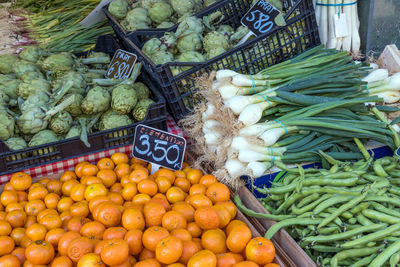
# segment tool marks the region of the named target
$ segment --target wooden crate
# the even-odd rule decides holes
[[[287,254],[295,264],[295,266],[304,267],[317,267],[317,265],[305,252],[289,234],[283,229],[282,229],[276,233],[272,239],[273,242],[281,247]],[[269,213],[263,206],[256,198],[252,192],[246,187],[242,186],[237,193],[240,197],[243,203],[246,207],[255,211],[255,212],[268,214]],[[266,219],[255,218],[249,217],[249,220],[260,233],[265,234],[267,230],[276,222],[272,220]]]

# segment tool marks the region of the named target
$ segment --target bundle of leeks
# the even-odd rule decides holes
[[[233,178],[248,174],[258,178],[273,166],[284,168],[286,163],[316,162],[321,161],[319,150],[338,160],[354,160],[363,158],[353,140],[354,137],[365,140],[374,140],[389,146],[394,149],[400,146],[400,140],[396,131],[376,107],[370,108],[366,103],[384,102],[382,98],[375,96],[379,83],[385,83],[387,87],[394,87],[396,82],[369,82],[371,69],[367,64],[353,63],[347,53],[325,48],[321,46],[312,49],[295,58],[268,68],[254,75],[244,75],[228,70],[218,71],[210,91],[218,91],[225,105],[213,105],[214,92],[207,99],[207,93],[202,93],[207,102],[207,109],[201,116],[204,141],[211,158],[224,157],[224,166],[215,166]],[[227,135],[222,132],[227,124],[226,110],[236,115],[230,123],[235,126],[239,120],[239,130],[227,141]],[[396,111],[399,109],[385,107],[385,112]],[[220,146],[227,143],[228,148]]]

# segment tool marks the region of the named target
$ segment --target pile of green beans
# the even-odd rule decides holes
[[[399,266],[400,260],[400,157],[385,157],[374,161],[366,154],[367,160],[361,160],[355,163],[345,163],[333,160],[334,165],[329,169],[304,169],[300,167],[296,169],[289,169],[282,182],[276,183],[270,188],[255,188],[268,196],[260,201],[270,214],[257,213],[245,207],[238,196],[235,197],[235,202],[240,210],[249,216],[279,221],[266,231],[265,237],[271,239],[280,229],[284,228],[319,266],[329,266],[333,267],[342,266],[369,266],[373,267],[382,266]]]

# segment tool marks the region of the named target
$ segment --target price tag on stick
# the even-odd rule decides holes
[[[132,156],[151,163],[155,166],[159,165],[174,170],[180,170],[182,167],[183,160],[186,147],[186,140],[182,137],[173,134],[140,124],[136,127],[132,152]]]
[[[137,56],[134,54],[121,49],[118,49],[115,53],[113,58],[109,66],[105,75],[106,78],[117,79],[126,79],[130,76],[135,65],[137,61]]]
[[[257,36],[267,33],[272,30],[276,26],[283,26],[286,24],[282,15],[280,11],[269,3],[268,1],[264,0],[258,0],[242,18],[241,23],[248,28],[251,32]]]

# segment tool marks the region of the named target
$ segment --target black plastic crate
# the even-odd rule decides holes
[[[193,96],[196,86],[196,78],[215,70],[228,69],[243,73],[254,74],[270,66],[294,57],[320,44],[318,29],[312,0],[282,0],[283,6],[288,18],[286,18],[287,25],[283,27],[277,27],[267,34],[259,36],[216,57],[207,61],[199,63],[190,63],[172,62],[160,65],[155,65],[141,50],[146,40],[151,38],[163,36],[164,32],[154,31],[139,31],[129,34],[124,42],[128,49],[137,54],[144,65],[145,70],[159,83],[163,93],[167,100],[168,106],[175,119],[179,120],[192,111],[194,104],[198,101]],[[221,23],[230,25],[235,28],[241,25],[240,20],[252,5],[252,0],[225,0],[213,5],[212,9],[205,11],[202,15],[207,15],[219,10],[225,15]],[[191,66],[192,68],[174,76],[171,71],[173,67]]]
[[[166,131],[167,127],[166,121],[167,117],[165,100],[155,85],[145,74],[141,74],[137,80],[143,82],[150,88],[152,95],[152,99],[156,102],[149,107],[145,120],[126,126],[105,131],[95,132],[88,135],[88,140],[91,145],[91,148],[86,147],[81,140],[77,137],[46,144],[39,146],[27,148],[21,150],[11,151],[0,139],[0,175],[4,175],[9,173],[66,159],[76,157],[101,151],[132,144],[136,125],[143,124]],[[99,37],[94,51],[107,53],[112,56],[117,49],[121,48],[112,35],[107,35]],[[84,56],[89,52],[85,52],[76,55],[80,56]]]
[[[125,42],[125,37],[137,31],[140,35],[146,33],[146,31],[151,30],[149,29],[138,29],[135,31],[127,31],[121,26],[119,21],[108,11],[109,3],[102,8],[102,9],[110,24],[117,36],[124,44]],[[215,3],[205,8],[199,12],[195,14],[195,16],[200,17],[204,16],[204,14],[208,14],[209,10],[214,8],[215,5],[218,5],[218,2]],[[177,28],[177,24],[169,28],[159,29],[151,29],[152,31],[157,32],[162,34],[166,31],[172,31],[176,29]],[[220,2],[225,1],[223,0],[219,0]]]

